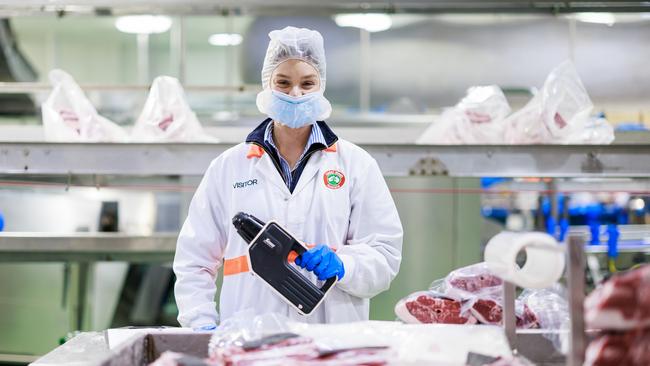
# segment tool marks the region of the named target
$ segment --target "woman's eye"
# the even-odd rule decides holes
[[[310,88],[314,86],[315,84],[314,82],[308,81],[310,82],[305,82],[301,85],[305,88]]]
[[[290,83],[286,80],[280,80],[276,81],[276,84],[279,85],[284,86],[288,86]]]

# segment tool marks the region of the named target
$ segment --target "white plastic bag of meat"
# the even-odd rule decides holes
[[[518,299],[528,306],[538,319],[540,328],[544,329],[553,330],[568,329],[568,323],[570,319],[567,299],[552,287],[545,289],[525,289]]]
[[[209,344],[209,354],[212,355],[215,350],[235,345],[240,346],[245,342],[255,339],[260,339],[270,335],[285,333],[291,333],[290,323],[289,319],[278,314],[272,313],[258,315],[251,309],[245,309],[236,313],[232,316],[221,323],[214,332]]]
[[[645,327],[650,327],[650,265],[645,265],[640,268],[616,275],[594,290],[585,300],[585,320],[588,327],[593,329],[622,330]]]
[[[480,262],[475,264],[459,268],[449,273],[444,280],[443,292],[448,295],[454,296],[463,299],[473,298],[480,293],[484,295],[488,293],[493,293],[500,294],[502,290],[503,279],[497,276],[490,270],[485,262]]]
[[[46,141],[63,142],[124,142],[127,138],[126,132],[117,124],[99,115],[94,107],[71,75],[61,70],[56,69],[49,72],[49,80],[53,87],[52,91],[41,107],[45,137]]]
[[[416,140],[416,144],[454,145],[458,144],[462,144],[462,140],[455,134],[454,125],[458,119],[458,112],[452,107],[450,108],[445,108],[439,117],[427,127],[420,137]]]
[[[416,142],[422,144],[497,144],[503,142],[504,120],[511,110],[506,98],[499,86],[476,86],[468,89],[465,97],[453,107],[445,110],[438,121],[433,123]]]
[[[538,322],[540,328],[550,331],[543,335],[550,340],[558,351],[565,354],[568,350],[568,331],[570,323],[570,319],[568,305],[566,298],[565,290],[561,285],[557,284],[556,286],[545,289],[525,289],[519,297],[519,300],[525,304],[535,316]]]
[[[483,296],[479,295],[473,300],[467,301],[470,306],[470,313],[482,324],[494,325],[503,326],[503,300],[501,296],[496,297],[490,296]],[[528,306],[520,300],[516,300],[515,305],[516,327],[521,329],[538,328],[538,319]]]
[[[400,300],[395,307],[395,315],[402,321],[409,324],[431,323],[442,324],[476,324],[476,319],[465,309],[464,311],[461,299],[455,299],[433,291],[418,291]]]
[[[449,273],[443,281],[434,281],[429,290],[436,290],[449,297],[462,299],[461,309],[463,313],[469,312],[480,324],[501,325],[503,321],[503,285],[503,280],[492,272],[484,261],[475,264],[457,269]],[[526,304],[518,300],[515,305],[516,325],[520,328],[537,328],[537,320]]]
[[[497,144],[503,142],[504,120],[510,113],[511,109],[507,100],[501,89],[495,85],[490,86],[477,86],[469,88],[465,97],[454,107],[459,111],[461,116],[454,125],[455,133],[464,143],[471,144]]]
[[[506,119],[505,124],[505,139],[508,144],[588,144],[611,143],[613,139],[613,130],[606,121],[599,121],[596,125],[590,118],[593,105],[572,62],[566,60],[550,72],[541,91],[533,97],[529,103]]]
[[[614,141],[615,137],[614,127],[610,124],[606,118],[602,117],[591,117],[587,122],[582,133],[570,136],[567,140],[567,144],[610,144]]]
[[[291,322],[288,318],[278,314],[272,313],[257,315],[251,310],[244,310],[225,320],[215,331],[210,340],[208,347],[209,362],[221,365],[235,366],[252,365],[303,365],[307,366],[352,365],[365,364],[384,365],[391,356],[390,348],[385,345],[352,343],[336,346],[331,342],[323,342],[319,339],[304,335],[310,325]],[[357,338],[360,332],[355,330]]]
[[[215,138],[206,134],[196,115],[191,109],[186,100],[184,91],[178,79],[167,76],[159,76],[154,80],[142,112],[137,120],[132,133],[132,140],[140,142],[218,142]]]

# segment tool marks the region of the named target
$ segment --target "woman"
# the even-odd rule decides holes
[[[325,323],[368,320],[369,314],[369,298],[387,289],[399,270],[403,231],[394,203],[376,162],[368,153],[350,142],[339,139],[323,120],[330,116],[331,106],[323,95],[326,81],[323,39],[317,31],[289,27],[271,32],[262,73],[263,91],[258,95],[257,104],[260,111],[269,117],[250,133],[245,142],[227,150],[211,163],[191,202],[188,215],[178,238],[174,267],[177,278],[175,289],[180,325],[211,330],[220,320],[214,303],[216,271],[223,265],[224,276],[219,308],[222,321],[240,310],[253,309],[256,314],[271,312],[278,313],[299,321]],[[308,316],[301,316],[261,280],[249,272],[246,257],[247,245],[231,224],[232,216],[241,211],[251,214],[264,221],[275,220],[303,242],[319,244],[294,260],[313,281],[338,276],[339,280],[320,306]]]

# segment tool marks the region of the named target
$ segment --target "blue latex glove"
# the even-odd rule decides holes
[[[208,324],[210,325],[206,325],[196,328],[192,329],[195,331],[211,331],[216,329],[216,325],[214,324]]]
[[[338,275],[339,280],[343,278],[345,273],[343,262],[341,260],[338,255],[327,246],[323,245],[318,245],[297,257],[295,260],[296,265],[300,267],[316,274],[319,280],[324,280]]]

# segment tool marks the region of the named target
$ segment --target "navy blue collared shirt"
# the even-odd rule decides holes
[[[292,194],[296,186],[309,158],[313,152],[326,149],[335,144],[338,138],[324,121],[318,121],[313,125],[309,140],[302,155],[292,171],[288,164],[280,155],[272,138],[272,128],[273,122],[271,118],[267,118],[249,134],[246,140],[247,143],[253,143],[263,148],[269,155]]]
[[[265,143],[272,147],[279,158],[283,178],[288,188],[291,189],[294,177],[293,176],[293,171],[300,166],[302,161],[305,157],[310,148],[316,144],[327,146],[325,139],[320,128],[317,124],[312,125],[312,126],[309,138],[301,155],[294,167],[294,169],[291,169],[290,165],[281,155],[277,147],[274,142],[273,135],[273,123],[270,123],[266,126],[264,139]]]

